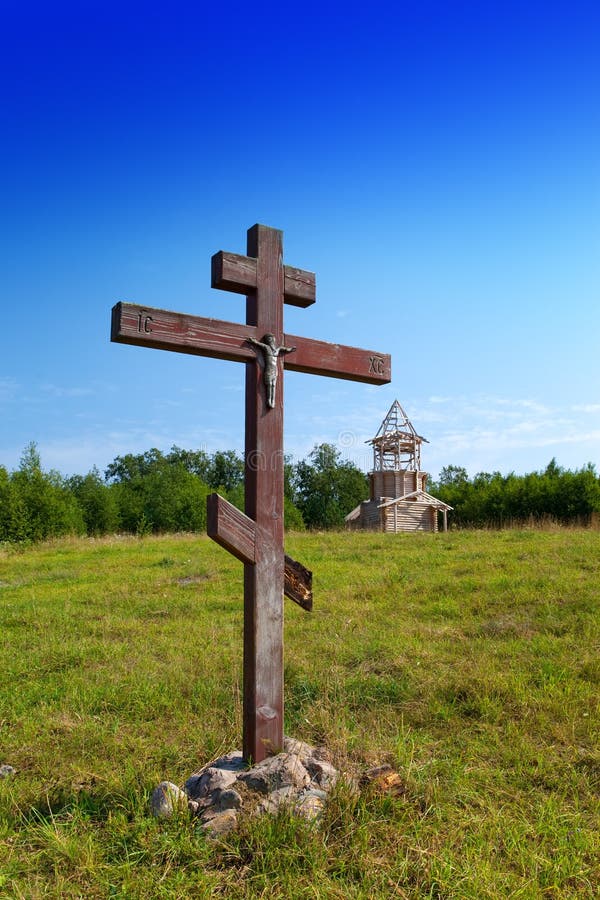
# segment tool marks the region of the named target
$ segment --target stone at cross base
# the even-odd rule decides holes
[[[207,764],[198,772],[190,776],[181,789],[171,782],[163,781],[154,790],[150,798],[150,809],[154,817],[164,819],[188,814],[197,819],[210,837],[217,837],[235,828],[240,815],[253,816],[285,810],[308,820],[315,820],[321,815],[330,791],[336,784],[340,775],[322,748],[314,748],[302,741],[285,738],[282,751],[249,768],[240,751],[234,751]]]
[[[283,415],[284,369],[380,385],[391,381],[391,358],[386,354],[285,334],[283,328],[284,303],[306,308],[316,301],[314,273],[284,265],[282,232],[257,224],[248,231],[246,256],[221,251],[212,258],[212,287],[246,295],[246,325],[237,324],[119,302],[112,312],[112,341],[246,363],[245,470],[245,514],[215,493],[208,498],[208,535],[244,562],[244,638],[243,759],[257,763],[283,749],[283,593],[310,609],[312,602],[311,572],[285,556],[283,522]]]

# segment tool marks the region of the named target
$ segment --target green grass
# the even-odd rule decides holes
[[[0,549],[0,762],[15,766],[15,776],[0,780],[0,898],[211,898],[497,898],[593,898],[600,883],[600,533],[586,530],[523,531],[458,532],[445,535],[311,534],[288,536],[287,551],[314,571],[315,609],[310,615],[286,601],[286,733],[313,743],[324,743],[349,779],[339,786],[317,828],[284,816],[244,822],[240,831],[218,844],[209,843],[187,817],[159,824],[147,812],[148,793],[164,777],[179,784],[208,760],[241,744],[242,566],[207,538],[187,536],[61,541],[21,551]],[[371,786],[352,791],[350,779],[385,761],[401,775],[393,793]]]

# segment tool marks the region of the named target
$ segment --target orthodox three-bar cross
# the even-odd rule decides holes
[[[243,752],[245,759],[257,762],[283,747],[283,593],[310,610],[312,603],[311,573],[284,555],[283,369],[378,384],[391,381],[390,355],[283,334],[283,303],[306,308],[315,301],[315,274],[283,264],[282,231],[257,224],[248,231],[246,256],[219,251],[212,259],[212,287],[246,295],[246,325],[144,307],[121,302],[112,309],[112,341],[246,363],[245,470],[245,515],[216,493],[208,498],[208,535],[244,563]]]

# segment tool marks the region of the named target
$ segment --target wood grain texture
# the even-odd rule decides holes
[[[250,336],[260,338],[256,330],[245,325],[141,306],[120,301],[113,309],[111,339],[115,342],[228,360],[245,362],[256,358],[256,353],[246,340]]]
[[[227,252],[220,251],[211,258],[211,287],[218,289],[236,293],[248,294],[256,290],[256,258],[241,255]]]
[[[267,407],[259,357],[255,353],[255,360],[246,366],[245,495],[245,513],[256,522],[256,563],[244,566],[244,658],[243,757],[258,762],[283,747],[283,603],[284,581],[283,519],[283,384],[281,359],[274,408]],[[282,232],[256,224],[247,234],[247,256],[257,258],[257,291],[247,295],[246,310],[247,326],[254,326],[261,335],[271,332],[280,346],[282,341],[283,321],[283,283]]]
[[[232,504],[216,492],[207,496],[207,532],[208,536],[243,562],[252,564],[256,561],[255,544],[255,523]]]
[[[258,359],[255,351],[246,341],[249,336],[260,340],[267,329],[265,323],[260,327],[235,323],[120,302],[113,308],[111,341],[240,362]],[[388,354],[287,334],[283,334],[282,341],[286,346],[296,346],[296,351],[283,357],[283,365],[287,370],[376,384],[385,384],[391,380],[391,358]]]
[[[257,258],[237,254],[220,251],[211,258],[211,287],[231,292],[246,294],[255,292],[257,284]],[[292,266],[284,265],[284,303],[295,306],[305,308],[313,304],[316,299],[316,280],[315,273],[306,271]]]
[[[389,383],[391,379],[391,355],[383,353],[286,334],[284,338],[286,346],[296,346],[296,352],[285,356],[284,365],[287,370],[357,381],[377,385]]]
[[[284,302],[290,305],[302,308],[306,308],[311,305],[316,301],[316,278],[315,273],[285,265],[284,268]]]
[[[299,605],[307,611],[312,611],[313,605],[312,578],[312,572],[296,561],[287,555],[284,556],[285,568],[284,593],[286,597]]]

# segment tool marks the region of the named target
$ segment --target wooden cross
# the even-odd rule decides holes
[[[315,274],[283,264],[282,231],[256,224],[247,233],[247,256],[221,252],[212,257],[212,287],[247,295],[246,325],[121,303],[112,308],[112,341],[246,363],[245,469],[245,515],[216,493],[209,497],[207,534],[244,563],[244,631],[243,758],[257,762],[283,747],[283,592],[310,610],[312,604],[311,573],[284,555],[283,369],[383,385],[391,380],[390,355],[283,334],[283,303],[305,308],[315,302]],[[267,362],[264,338],[272,334],[275,347],[282,350]]]

